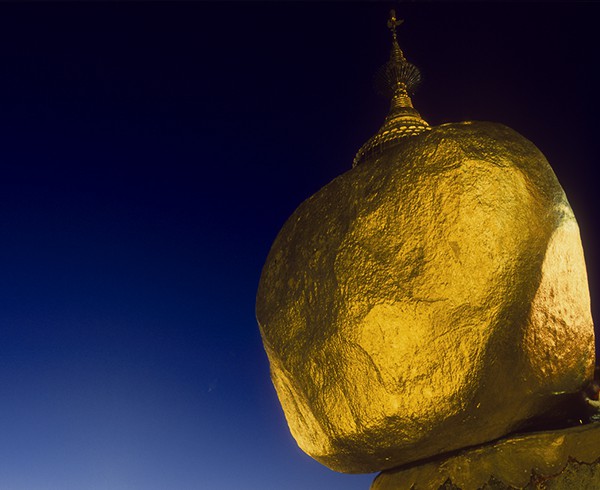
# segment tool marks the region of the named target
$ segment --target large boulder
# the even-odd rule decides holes
[[[299,206],[281,230],[264,266],[257,297],[257,316],[271,367],[272,378],[293,436],[304,451],[333,470],[348,472],[374,472],[495,439],[563,406],[592,378],[594,361],[593,332],[585,265],[578,227],[567,199],[546,159],[532,143],[504,125],[480,122],[441,125],[404,141],[341,175]]]

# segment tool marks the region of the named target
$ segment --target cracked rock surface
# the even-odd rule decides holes
[[[461,451],[457,454],[408,468],[383,472],[373,482],[371,490],[566,490],[597,490],[600,486],[600,422],[558,430],[515,435],[475,448]]]
[[[333,470],[348,472],[379,471],[498,438],[568,404],[593,375],[594,345],[586,272],[578,227],[563,191],[546,159],[532,143],[504,125],[480,122],[445,124],[402,142],[336,178],[298,207],[277,236],[263,270],[257,296],[257,314],[274,384],[293,436],[304,451]]]

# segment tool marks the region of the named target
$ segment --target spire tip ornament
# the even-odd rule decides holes
[[[396,14],[394,9],[390,9],[390,17],[387,24],[389,29],[392,33],[393,38],[396,39],[396,28],[405,22],[404,21],[403,19],[398,19],[396,18]]]

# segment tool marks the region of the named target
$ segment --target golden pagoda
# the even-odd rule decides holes
[[[581,393],[594,376],[594,335],[585,264],[578,226],[566,196],[548,162],[534,144],[501,123],[470,121],[430,127],[413,107],[410,94],[421,78],[418,69],[407,61],[397,42],[396,27],[400,24],[393,11],[388,24],[392,34],[392,53],[381,73],[392,99],[390,111],[381,129],[359,149],[351,169],[334,179],[296,209],[276,238],[263,269],[257,295],[256,312],[275,387],[293,436],[306,453],[335,471],[370,472],[397,468],[486,443],[558,418],[572,416],[573,407],[582,407]]]

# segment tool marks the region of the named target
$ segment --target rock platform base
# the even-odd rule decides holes
[[[600,421],[583,425],[557,430],[512,435],[485,445],[463,450],[448,456],[417,465],[386,471],[379,474],[371,486],[371,490],[510,490],[514,489],[541,490],[600,490]]]

